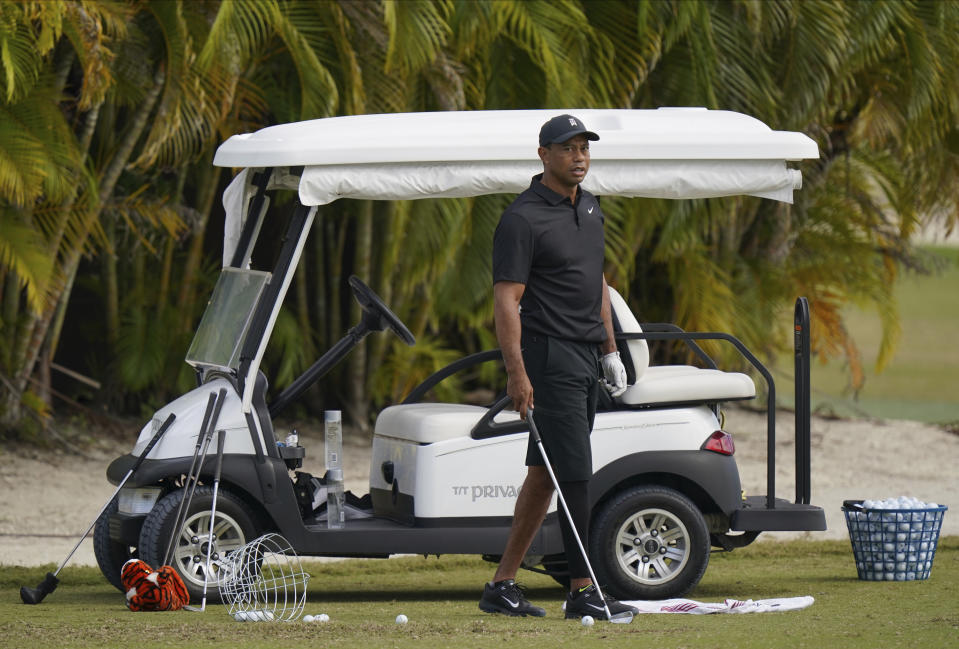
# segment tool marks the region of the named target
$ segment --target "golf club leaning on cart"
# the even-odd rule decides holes
[[[177,544],[182,532],[182,527],[189,512],[207,453],[223,404],[226,399],[226,390],[222,389],[217,393],[210,394],[191,464],[190,471],[186,477],[183,492],[165,552],[162,566],[167,566],[173,560]]]
[[[20,595],[23,602],[32,605],[39,604],[46,596],[54,591],[59,583],[58,575],[76,552],[82,542],[90,532],[104,512],[117,496],[128,480],[137,470],[164,434],[171,427],[176,417],[172,412],[159,428],[134,463],[121,480],[114,492],[101,509],[67,556],[53,573],[48,572],[43,581],[35,589],[24,586],[20,588]]]
[[[214,530],[218,492],[221,474],[226,431],[221,428],[218,432],[216,461],[214,473],[212,501],[206,551],[206,561],[202,602],[200,607],[184,606],[185,610],[200,612],[205,611],[208,587],[213,560],[219,559],[214,552],[215,543]]]
[[[533,408],[529,407],[527,411],[527,421],[529,425],[531,434],[538,448],[557,494],[557,498],[566,517],[580,552],[588,569],[591,580],[598,594],[602,601],[606,617],[610,622],[618,624],[630,624],[633,619],[633,613],[626,611],[612,615],[589,560],[588,555],[579,536],[578,531],[569,510],[557,479],[552,468],[533,417]]]

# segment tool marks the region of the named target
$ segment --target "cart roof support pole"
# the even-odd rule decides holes
[[[810,336],[809,332],[810,316],[808,301],[805,297],[799,297],[796,302],[794,316],[795,414],[795,435],[796,491],[795,500],[796,504],[809,504],[811,499],[810,478],[811,474],[810,441]]]

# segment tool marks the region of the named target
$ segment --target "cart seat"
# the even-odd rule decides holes
[[[756,396],[755,384],[747,374],[708,369],[685,365],[650,366],[647,340],[633,339],[617,345],[631,383],[617,401],[626,405],[652,405],[711,402],[750,399]],[[615,331],[625,333],[641,333],[642,329],[623,298],[616,290],[610,287],[609,292]]]
[[[381,411],[376,420],[375,429],[375,436],[394,438],[420,444],[429,444],[461,437],[469,437],[472,430],[489,408],[479,406],[444,403],[418,403],[392,406]],[[519,416],[515,411],[504,410],[496,418],[497,423],[518,420]]]

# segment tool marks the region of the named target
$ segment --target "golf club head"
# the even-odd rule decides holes
[[[632,613],[628,611],[623,611],[623,612],[612,615],[609,616],[609,622],[616,624],[630,624],[633,620],[634,617]]]
[[[21,587],[20,594],[22,601],[26,604],[32,605],[39,604],[46,596],[55,590],[59,582],[58,578],[52,573],[48,572],[44,580],[35,588]]]

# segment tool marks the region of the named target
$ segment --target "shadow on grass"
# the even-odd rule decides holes
[[[719,582],[699,585],[687,597],[700,600],[707,600],[733,598],[738,599],[763,599],[809,595],[814,591],[827,589],[831,586],[842,585],[847,586],[859,582],[858,577],[838,576],[798,577],[778,576],[775,584],[759,582],[747,583],[740,581]]]
[[[418,602],[431,601],[436,602],[449,601],[468,602],[473,601],[478,602],[483,591],[483,583],[476,586],[459,588],[447,586],[438,586],[434,588],[406,588],[386,587],[365,589],[361,588],[344,590],[338,589],[332,592],[324,592],[321,587],[311,584],[307,594],[307,603],[357,602],[387,602],[398,601]],[[558,585],[554,587],[532,587],[527,589],[527,595],[530,600],[544,599],[549,600],[564,597],[565,591]]]

